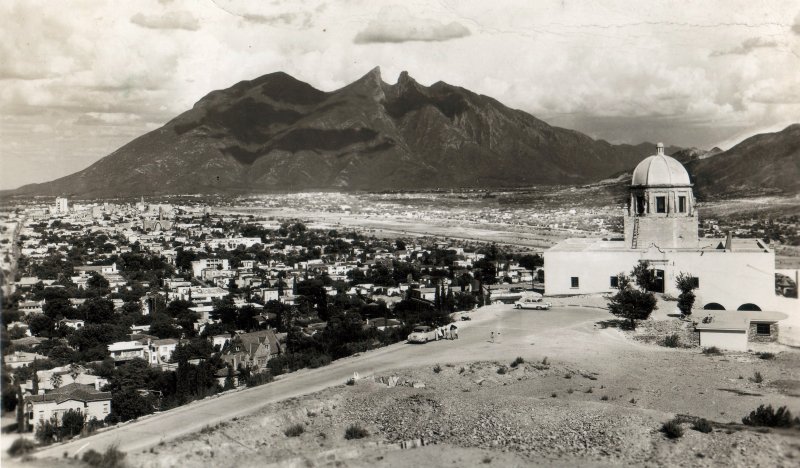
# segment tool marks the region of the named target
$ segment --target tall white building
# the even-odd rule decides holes
[[[55,213],[60,214],[65,214],[69,212],[68,201],[66,198],[57,197],[55,201]]]
[[[698,215],[688,173],[678,161],[664,154],[663,145],[659,144],[658,153],[643,160],[633,172],[627,211],[624,220],[624,239],[567,239],[544,252],[546,295],[561,295],[611,292],[615,290],[617,274],[630,272],[637,263],[647,261],[656,274],[656,291],[677,296],[676,277],[682,273],[692,274],[698,279],[695,307],[720,310],[778,310],[780,300],[775,293],[775,252],[760,239],[698,238]]]

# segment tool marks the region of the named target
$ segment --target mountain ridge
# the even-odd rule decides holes
[[[117,196],[188,193],[235,193],[323,190],[359,190],[506,187],[590,183],[632,168],[642,159],[655,152],[655,144],[615,145],[569,129],[555,127],[523,111],[507,107],[495,99],[441,81],[423,87],[406,72],[401,72],[395,85],[384,82],[378,66],[353,82],[333,91],[322,91],[281,71],[239,82],[228,88],[209,92],[189,109],[159,128],[134,139],[82,171],[46,183],[26,185],[10,192],[14,195]]]

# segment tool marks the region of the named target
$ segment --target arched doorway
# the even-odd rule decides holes
[[[747,303],[739,306],[737,310],[740,311],[761,311],[762,309],[758,306],[755,304],[751,303]]]
[[[707,304],[702,308],[705,310],[726,310],[725,307],[718,303],[713,302]]]

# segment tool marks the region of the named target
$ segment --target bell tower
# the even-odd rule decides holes
[[[631,249],[646,249],[653,245],[662,248],[698,248],[698,222],[691,182],[687,172],[680,162],[673,158],[664,154],[664,145],[658,142],[657,153],[639,163],[633,173],[627,210],[624,220],[625,243]]]

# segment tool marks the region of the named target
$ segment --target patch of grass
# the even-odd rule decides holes
[[[800,426],[800,418],[792,419],[792,415],[785,405],[775,410],[771,405],[765,406],[762,403],[758,408],[742,419],[743,424],[751,426],[762,427],[781,427],[788,428],[794,426]]]
[[[517,357],[510,365],[510,367],[515,368],[519,365],[524,363],[525,362],[523,358],[521,357]]]
[[[720,349],[715,346],[711,346],[703,349],[702,353],[706,355],[722,355],[722,353]]]
[[[695,421],[692,426],[693,430],[704,433],[709,433],[713,431],[713,425],[707,420],[702,418]]]
[[[440,365],[438,364],[436,364],[433,368],[433,372],[438,374],[439,373],[440,373],[442,369]]]
[[[680,338],[678,334],[671,334],[664,338],[663,345],[664,346],[670,348],[677,348],[681,346],[681,343]]]
[[[351,424],[346,430],[344,435],[345,439],[349,440],[356,439],[361,439],[369,436],[369,432],[362,427],[356,424]]]
[[[755,383],[761,383],[765,380],[764,379],[762,375],[759,371],[755,371],[753,376],[750,380]]]
[[[760,352],[756,354],[758,355],[760,359],[765,360],[769,360],[774,359],[776,355],[774,353],[768,352]]]
[[[301,435],[305,432],[305,428],[302,424],[294,424],[290,426],[284,430],[284,434],[288,437],[297,437]]]
[[[14,440],[7,451],[8,454],[13,457],[20,456],[27,454],[31,452],[35,449],[36,445],[33,441],[25,438],[18,438]]]
[[[100,468],[119,468],[124,466],[125,453],[118,450],[116,445],[112,445],[102,454],[92,449],[90,449],[82,455],[82,461],[90,466]]]
[[[664,423],[659,431],[663,433],[669,438],[672,439],[677,439],[683,436],[684,432],[680,422],[677,418]]]

